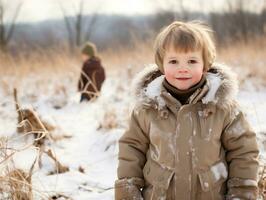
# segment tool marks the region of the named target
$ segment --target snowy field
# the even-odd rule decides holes
[[[66,134],[72,137],[56,141],[47,141],[44,148],[51,149],[62,164],[69,167],[69,171],[65,173],[54,175],[48,175],[54,168],[54,163],[45,153],[42,157],[42,169],[36,164],[34,168],[32,179],[32,183],[34,199],[47,199],[51,195],[62,194],[74,200],[109,200],[114,199],[114,194],[113,185],[116,178],[117,159],[118,149],[117,141],[127,126],[127,121],[132,100],[129,88],[131,79],[126,72],[117,76],[113,75],[109,76],[104,85],[101,97],[97,101],[90,103],[79,103],[79,95],[76,91],[76,82],[72,79],[58,79],[51,77],[49,81],[42,81],[42,77],[29,78],[18,83],[18,93],[19,101],[22,107],[34,107],[43,120],[45,120],[56,126],[57,130],[53,134]],[[17,116],[11,87],[5,88],[0,85],[0,133],[1,137],[8,137],[8,146],[13,148],[19,150],[13,157],[15,167],[29,172],[29,170],[36,157],[38,150],[32,146],[22,149],[28,144],[32,144],[32,138],[20,135],[16,133]],[[260,160],[266,163],[266,155],[264,149],[266,138],[266,87],[255,85],[252,80],[247,80],[242,86],[238,98],[252,125],[257,133],[261,150]],[[9,77],[4,77],[1,81],[5,82]],[[57,199],[63,200],[68,198],[62,197]],[[0,167],[3,168],[5,163],[1,163]],[[40,89],[46,83],[45,89]]]

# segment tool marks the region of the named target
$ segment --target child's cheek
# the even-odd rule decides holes
[[[199,80],[200,80],[203,74],[203,72],[204,71],[200,70],[195,74],[195,77]]]
[[[171,82],[172,78],[172,77],[171,73],[167,72],[165,72],[165,77],[168,82]]]
[[[166,81],[167,79],[169,83],[170,80],[173,80],[175,76],[175,71],[170,69],[166,69],[165,72]]]

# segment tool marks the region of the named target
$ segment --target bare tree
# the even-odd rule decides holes
[[[227,11],[228,20],[226,20],[226,23],[230,25],[231,34],[235,36],[239,39],[240,38],[244,40],[244,41],[248,41],[248,38],[257,35],[263,34],[264,30],[263,31],[265,22],[263,20],[263,4],[266,2],[259,2],[244,0],[227,0],[228,12]]]
[[[266,0],[264,0],[263,4],[263,8],[261,12],[261,23],[263,27],[263,34],[265,34],[266,32]]]
[[[237,26],[239,34],[244,40],[245,41],[247,41],[248,35],[247,18],[247,12],[244,6],[249,2],[244,2],[244,0],[237,0],[233,1],[227,0],[228,8],[229,8],[229,12],[235,14],[231,16],[233,16],[232,23],[234,20],[234,26]]]
[[[221,44],[223,44],[237,40],[242,40],[247,43],[248,41],[256,36],[260,36],[264,34],[265,21],[264,17],[266,13],[263,10],[263,3],[266,1],[259,1],[237,0],[225,0],[224,11],[223,13],[211,12],[209,16],[211,24],[217,35]]]
[[[90,39],[92,33],[98,17],[98,13],[94,13],[90,18],[90,22],[86,22],[86,26],[84,26],[85,20],[84,16],[84,12],[85,0],[80,0],[79,2],[78,9],[75,13],[73,17],[68,16],[67,13],[66,9],[63,7],[62,3],[60,3],[60,7],[62,11],[64,18],[65,25],[68,33],[68,39],[71,50],[72,49],[81,45],[85,41]],[[86,31],[84,29],[87,27]]]
[[[184,21],[188,20],[189,16],[188,17],[189,14],[187,10],[184,5],[184,0],[180,0],[178,1],[179,3],[180,12],[182,20],[186,20]]]
[[[0,0],[0,51],[3,52],[7,51],[7,48],[12,36],[14,33],[16,22],[17,19],[19,14],[22,7],[22,2],[19,2],[15,8],[14,14],[10,17],[12,18],[8,20],[10,22],[6,22],[6,18],[7,8],[5,4],[4,4],[2,0]]]

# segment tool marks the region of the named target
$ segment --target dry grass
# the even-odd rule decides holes
[[[104,115],[103,119],[100,124],[98,128],[98,129],[102,129],[102,128],[106,130],[108,130],[118,128],[119,124],[117,117],[117,114],[115,110],[107,110]]]
[[[4,75],[9,75],[17,77],[28,77],[32,74],[36,75],[57,74],[55,75],[66,74],[79,75],[81,69],[82,61],[80,56],[80,52],[71,53],[64,49],[55,49],[48,51],[41,50],[31,53],[28,55],[22,53],[14,57],[4,54],[0,55],[0,73]],[[131,48],[129,47],[125,48],[122,46],[117,46],[111,49],[106,49],[105,51],[99,52],[99,57],[100,57],[105,68],[108,74],[113,72],[113,71],[126,69],[129,66],[137,66],[141,67],[145,64],[153,62],[152,47],[152,42],[144,42],[136,41]]]
[[[142,68],[145,64],[149,64],[154,62],[153,49],[153,45],[151,41],[145,41],[147,42],[139,41],[135,41],[132,47],[133,48],[124,48],[121,46],[116,47],[111,49],[107,49],[107,50],[101,53],[101,55],[103,62],[104,66],[106,66],[107,72],[115,72],[119,73],[119,71],[127,70],[127,68],[131,68],[136,71]]]
[[[33,84],[32,86],[38,89],[37,93],[46,93],[50,90],[49,83],[53,80],[57,80],[54,81],[58,89],[53,93],[63,92],[65,88],[60,79],[69,79],[69,81],[76,81],[80,72],[80,64],[77,55],[71,55],[66,52],[58,50],[53,50],[49,51],[39,51],[32,53],[28,55],[21,54],[13,58],[11,55],[0,55],[0,72],[1,76],[0,85],[3,90],[5,95],[10,95],[14,92],[12,88],[18,88],[19,91],[24,94],[28,92],[23,90],[22,84]],[[35,94],[31,94],[31,99],[36,99]],[[27,79],[27,83],[23,82]]]
[[[40,133],[40,136],[34,138],[30,144],[25,144],[21,149],[15,149],[8,146],[13,142],[9,142],[7,138],[0,138],[0,171],[1,169],[0,178],[0,199],[7,200],[11,199],[16,200],[33,200],[33,189],[32,180],[33,170],[37,161],[39,161],[39,168],[42,168],[41,160],[44,153],[46,154],[54,161],[55,165],[54,171],[49,174],[49,175],[53,174],[64,173],[70,170],[68,167],[61,164],[56,157],[52,152],[51,149],[45,150],[47,148],[44,139],[48,139],[51,141],[50,135],[51,136],[38,116],[34,111],[30,111],[30,113],[34,113],[28,120],[30,129],[23,129],[22,135],[19,135],[17,139],[12,138],[12,140],[22,139],[22,137],[26,137]],[[28,171],[23,170],[16,167],[14,163],[13,158],[15,154],[30,149],[28,148],[33,148],[37,150],[36,157]],[[43,199],[57,199],[57,196],[51,198],[44,192],[35,189],[35,194],[45,198]],[[58,198],[62,199],[63,195],[59,195]],[[70,199],[69,197],[64,199]],[[20,123],[20,120],[17,122]],[[35,130],[38,129],[38,131]]]
[[[0,69],[4,74],[18,74],[23,77],[29,74],[34,73],[39,73],[40,71],[44,73],[48,72],[59,73],[66,70],[72,72],[77,70],[76,64],[78,64],[77,55],[73,55],[64,50],[59,49],[57,50],[52,50],[48,51],[40,50],[35,52],[28,55],[22,53],[14,57],[10,55],[5,54],[0,55],[1,64]]]
[[[31,200],[33,199],[32,188],[31,180],[33,169],[34,163],[35,165],[36,159],[34,162],[29,172],[25,172],[24,170],[18,169],[13,165],[12,158],[16,151],[11,149],[7,147],[8,142],[7,138],[0,138],[0,166],[1,170],[0,179],[0,195],[1,199],[25,200]]]
[[[79,52],[74,53],[70,53],[63,49],[59,49],[57,50],[43,51],[41,50],[29,55],[20,54],[14,58],[9,55],[0,55],[0,71],[1,75],[8,75],[14,77],[29,77],[29,75],[46,77],[47,74],[48,78],[52,74],[56,76],[67,76],[72,79],[78,80],[82,62],[79,56]],[[246,72],[240,74],[247,76],[256,76],[265,79],[266,77],[266,71],[263,69],[266,64],[266,37],[261,37],[250,40],[247,43],[239,42],[219,48],[218,55],[218,61],[231,65],[234,67],[240,67]],[[153,46],[153,41],[135,41],[131,48],[125,48],[122,46],[116,46],[112,49],[108,49],[99,53],[102,60],[103,65],[107,71],[107,75],[111,73],[118,73],[130,67],[134,72],[139,70],[147,64],[154,63]],[[1,85],[7,85],[9,84],[6,80],[1,80]]]
[[[265,69],[266,63],[266,36],[263,37],[250,39],[247,43],[242,42],[238,42],[231,45],[227,45],[227,46],[220,49],[218,53],[218,61],[224,62],[224,63],[228,64],[233,67],[237,67],[240,69],[237,69],[240,80],[244,80],[247,77],[252,77],[261,78],[262,80],[266,80],[266,73]]]
[[[63,195],[58,195],[50,196],[47,193],[37,189],[35,189],[32,183],[33,170],[35,166],[38,159],[41,159],[39,155],[42,155],[41,150],[37,153],[35,159],[31,165],[30,169],[27,171],[18,168],[17,169],[13,160],[13,156],[17,153],[21,152],[30,148],[34,148],[34,145],[27,145],[20,149],[14,149],[9,147],[8,144],[9,142],[7,138],[0,138],[0,171],[1,169],[0,178],[0,200],[33,200],[34,198],[33,193],[43,199],[72,199],[68,197]],[[68,167],[61,164],[49,148],[48,151],[42,152],[47,154],[55,163],[55,170],[47,175],[63,173],[70,171]]]

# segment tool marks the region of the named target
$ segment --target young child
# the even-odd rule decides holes
[[[96,47],[93,43],[89,42],[87,42],[82,49],[82,55],[83,65],[81,73],[78,84],[78,91],[81,92],[81,97],[80,102],[85,101],[90,101],[91,99],[95,99],[98,96],[105,78],[105,71],[101,64],[101,61],[99,57],[97,57],[97,51]]]
[[[128,129],[119,141],[119,155],[118,178],[115,184],[115,200],[125,199],[130,200],[136,199],[155,200],[159,199],[176,200],[218,200],[227,199],[255,200],[257,196],[258,151],[255,133],[251,129],[235,100],[237,89],[237,83],[234,73],[227,67],[214,63],[216,52],[211,28],[200,22],[183,22],[175,21],[160,32],[155,41],[155,60],[157,65],[144,70],[136,79],[136,85],[137,103],[132,113]]]

